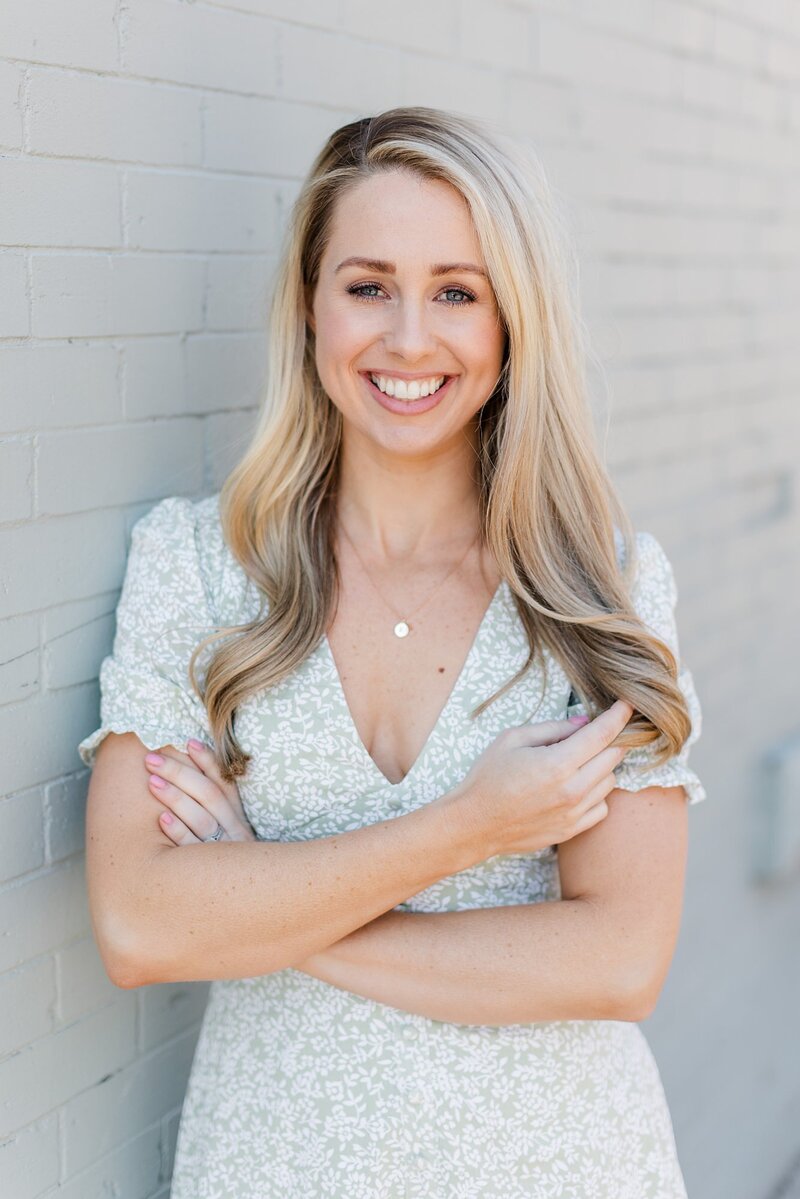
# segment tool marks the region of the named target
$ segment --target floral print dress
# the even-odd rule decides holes
[[[212,981],[181,1117],[170,1199],[686,1199],[671,1121],[656,1063],[638,1023],[612,1020],[563,1020],[495,1026],[451,1023],[404,1012],[288,968],[256,977]],[[518,670],[527,655],[527,641],[507,583],[499,584],[444,708],[417,761],[400,783],[389,783],[368,754],[352,721],[327,638],[281,685],[250,697],[236,712],[236,736],[253,758],[240,787],[244,809],[259,838],[287,842],[329,836],[407,813],[453,788],[503,727],[580,712],[565,673],[550,655],[473,722],[469,711]],[[190,651],[208,631],[255,617],[261,598],[223,542],[217,495],[196,501],[170,496],[134,525],[113,650],[100,667],[101,726],[77,747],[86,766],[107,732],[135,731],[148,749],[170,744],[184,750],[190,736],[212,742],[205,709],[191,690],[186,670]],[[397,906],[401,911],[432,912],[559,900],[558,846],[532,853],[499,855],[441,880]],[[635,607],[647,624],[677,652],[676,587],[669,560],[655,536],[639,531]],[[632,749],[616,770],[618,787],[684,786],[690,805],[705,799],[705,790],[686,759],[701,730],[701,712],[690,673],[681,662],[680,683],[692,715],[692,734],[678,756],[654,769],[646,746]]]

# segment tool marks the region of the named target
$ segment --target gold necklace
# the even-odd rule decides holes
[[[467,555],[480,538],[480,528],[478,533],[463,555],[456,564],[434,588],[420,605],[406,617],[398,619],[393,627],[394,635],[399,638],[405,638],[412,630],[411,618],[427,605],[433,596],[463,563]],[[352,548],[368,580],[385,606],[392,612],[395,617],[399,616],[395,609],[387,602],[372,578],[352,540],[340,521],[339,527]]]

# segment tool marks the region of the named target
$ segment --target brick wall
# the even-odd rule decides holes
[[[11,1199],[122,1194],[128,1199],[165,1199],[183,1090],[206,994],[205,983],[119,991],[106,978],[92,941],[83,878],[83,816],[87,778],[74,747],[97,723],[99,662],[109,650],[131,524],[165,494],[204,495],[218,489],[251,427],[263,368],[265,313],[278,239],[300,179],[327,132],[348,119],[400,103],[428,103],[484,116],[536,143],[579,243],[584,310],[604,370],[592,372],[593,398],[610,465],[638,526],[656,533],[671,556],[679,584],[682,648],[703,700],[707,728],[693,756],[710,798],[691,812],[690,868],[681,941],[658,1010],[645,1025],[667,1088],[689,1192],[704,1199],[769,1199],[800,1149],[795,955],[798,876],[764,887],[752,879],[752,826],[759,817],[762,755],[772,742],[796,729],[798,534],[797,276],[800,13],[795,0],[614,0],[594,5],[580,1],[403,0],[4,0],[0,10],[0,868],[0,1188]]]

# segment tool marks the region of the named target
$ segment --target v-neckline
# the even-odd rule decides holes
[[[339,707],[350,738],[370,773],[386,788],[397,790],[405,786],[421,766],[451,711],[489,622],[507,587],[506,579],[501,579],[482,617],[458,674],[446,699],[416,758],[404,776],[396,782],[392,782],[379,767],[365,745],[358,730],[350,708],[327,634],[323,634],[322,643],[332,678]]]

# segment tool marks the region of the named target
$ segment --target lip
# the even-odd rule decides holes
[[[412,373],[414,372],[405,372],[392,369],[370,369],[359,372],[367,376],[372,375],[398,378],[408,381],[436,378],[441,375],[449,376],[453,373],[442,370]]]
[[[399,400],[384,393],[373,383],[369,376],[369,372],[360,372],[371,395],[386,410],[396,414],[405,415],[412,415],[424,413],[436,407],[443,399],[458,376],[454,375],[449,376],[441,387],[432,395],[421,397],[416,400]],[[397,372],[391,372],[396,377],[410,380],[415,378],[422,379],[434,377],[430,374],[422,375],[410,375]],[[375,374],[379,374],[384,372],[371,372]]]

